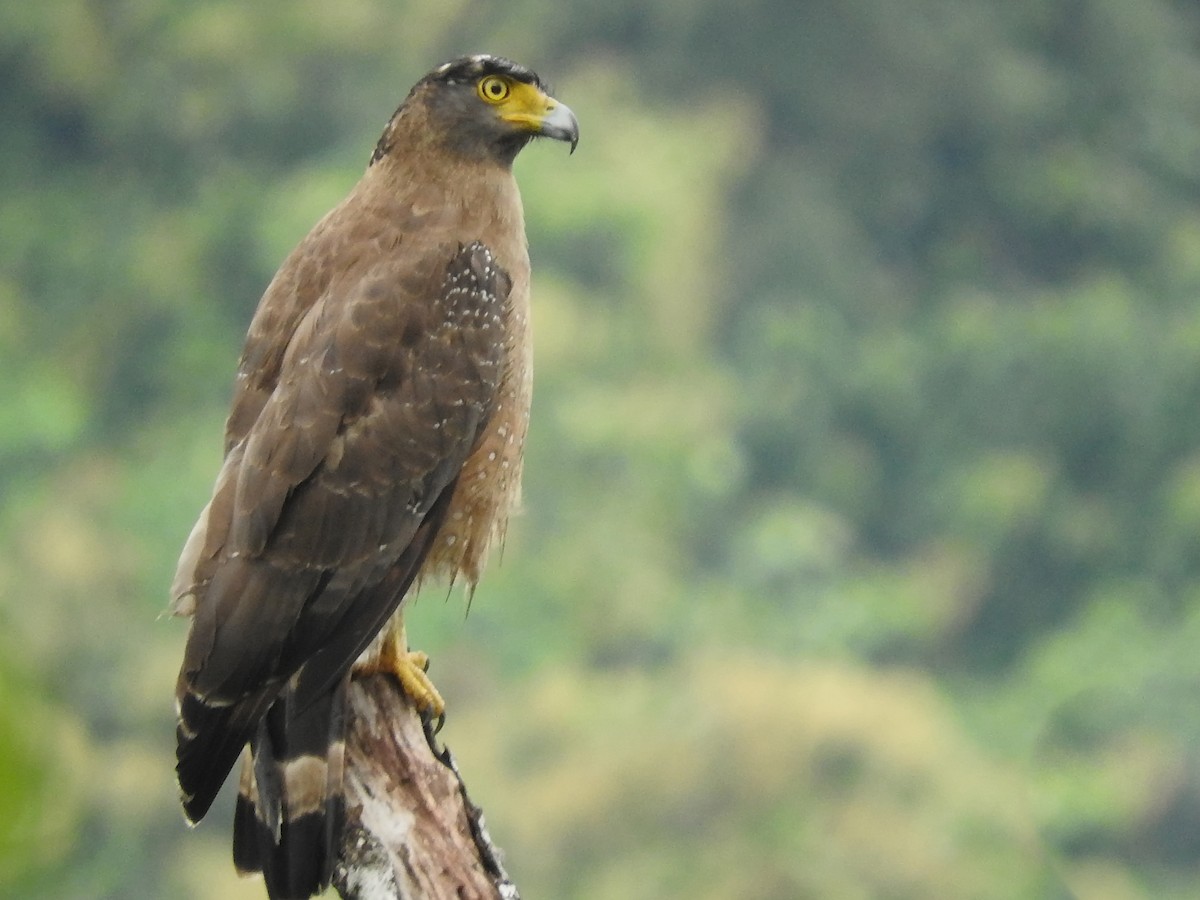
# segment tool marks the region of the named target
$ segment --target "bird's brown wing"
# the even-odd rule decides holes
[[[248,737],[285,682],[304,666],[300,679],[311,696],[338,680],[395,610],[429,550],[458,475],[491,414],[503,368],[502,324],[510,283],[485,246],[450,247],[413,267],[382,266],[369,271],[341,296],[327,293],[304,314],[282,357],[278,380],[243,440],[230,448],[213,496],[185,550],[177,585],[177,607],[195,612],[179,680],[178,771],[186,811],[193,822],[203,816]]]

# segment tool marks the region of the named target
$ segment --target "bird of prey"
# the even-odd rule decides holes
[[[239,756],[245,756],[234,828],[234,861],[241,872],[262,872],[272,898],[306,898],[329,884],[341,818],[346,688],[352,671],[394,671],[417,704],[437,714],[440,701],[404,640],[399,610],[406,594],[427,577],[455,578],[473,588],[518,496],[531,393],[530,274],[522,206],[511,168],[517,153],[537,136],[578,143],[577,119],[531,70],[501,58],[479,54],[450,61],[421,78],[389,121],[361,179],[288,255],[263,295],[246,336],[225,434],[225,455],[211,496],[184,546],[172,590],[172,612],[192,618],[177,684],[177,771],[184,811],[192,824],[202,819]]]

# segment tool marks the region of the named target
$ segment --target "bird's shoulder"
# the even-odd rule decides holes
[[[279,377],[226,462],[232,466],[227,528],[228,546],[240,554],[255,556],[267,551],[290,558],[341,564],[380,537],[372,531],[367,541],[349,540],[355,529],[313,530],[312,523],[348,522],[380,498],[393,498],[398,509],[412,503],[414,497],[434,497],[449,483],[475,447],[495,408],[503,375],[506,348],[501,325],[510,282],[485,245],[475,242],[457,248],[426,276],[384,264],[368,271],[339,302],[319,300],[301,319],[281,363]]]
[[[226,429],[226,452],[245,437],[278,384],[287,358],[339,331],[343,340],[351,337],[382,347],[386,338],[410,347],[413,333],[424,333],[445,310],[436,302],[447,288],[446,275],[463,249],[454,213],[436,185],[416,186],[398,196],[388,196],[365,180],[348,197],[322,218],[287,257],[265,290],[250,324],[238,365],[233,401]],[[491,288],[507,292],[512,282],[484,244],[472,254],[479,268],[482,252],[489,254]],[[464,256],[460,263],[471,266]]]

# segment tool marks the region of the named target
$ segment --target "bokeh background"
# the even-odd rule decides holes
[[[527,899],[1200,898],[1200,8],[1190,0],[523,0],[184,2],[165,0],[51,0],[0,4],[0,896],[63,898],[258,898],[261,884],[236,880],[228,859],[229,798],[189,833],[174,803],[172,689],[185,623],[160,616],[177,553],[212,484],[240,339],[261,291],[286,251],[356,180],[385,121],[415,79],[445,58],[484,50],[511,56],[541,71],[583,123],[579,153],[536,144],[518,160],[535,271],[537,388],[527,470],[527,508],[469,610],[461,592],[425,591],[409,626],[451,708],[444,732]]]

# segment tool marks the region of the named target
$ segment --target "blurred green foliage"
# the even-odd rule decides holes
[[[534,265],[538,380],[523,514],[465,621],[460,595],[426,591],[409,626],[450,703],[449,741],[526,896],[566,898],[1192,898],[1200,870],[1200,167],[1200,12],[1181,0],[1078,0],[1068,3],[902,0],[438,3],[57,1],[0,6],[0,348],[9,373],[0,422],[0,895],[71,897],[261,897],[228,863],[228,801],[193,834],[174,807],[171,692],[184,624],[158,618],[177,553],[215,475],[232,370],[252,308],[281,257],[356,178],[384,121],[414,79],[445,57],[485,49],[533,64],[580,116],[584,138],[575,157],[535,146],[519,160]]]

